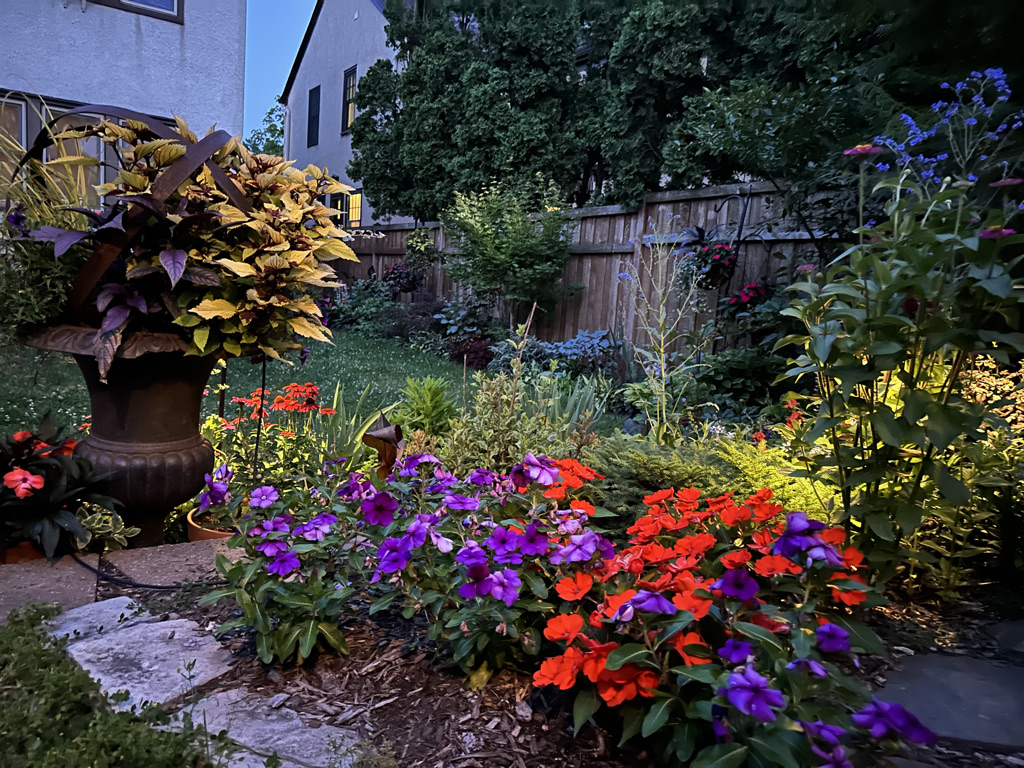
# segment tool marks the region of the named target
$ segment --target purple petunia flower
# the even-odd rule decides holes
[[[488,560],[487,554],[477,542],[473,541],[469,541],[456,555],[455,560],[464,565],[470,566],[478,564],[485,564]]]
[[[275,574],[282,577],[286,576],[299,568],[300,564],[298,554],[291,550],[289,550],[274,558],[267,568],[268,573]]]
[[[250,506],[253,508],[266,508],[270,506],[279,499],[279,493],[277,489],[272,486],[263,486],[252,491],[250,498]]]
[[[570,543],[559,548],[550,555],[550,563],[557,565],[574,562],[585,562],[590,560],[597,550],[600,536],[591,531],[580,534],[570,536]]]
[[[491,596],[506,603],[506,606],[510,607],[519,599],[519,590],[521,586],[521,580],[518,574],[513,569],[503,569],[505,570],[491,574],[492,584],[490,591]]]
[[[719,656],[724,660],[732,664],[741,664],[746,662],[748,658],[753,655],[753,649],[750,643],[729,639],[718,651]]]
[[[830,745],[835,746],[840,745],[842,738],[846,735],[846,731],[842,727],[825,723],[820,719],[813,722],[800,721],[800,724],[808,738],[821,740]]]
[[[850,651],[851,647],[849,632],[843,628],[833,623],[825,623],[818,627],[816,631],[817,643],[819,649],[824,653],[845,653]]]
[[[384,539],[377,553],[379,560],[378,567],[370,582],[375,583],[379,581],[382,573],[393,573],[403,570],[411,560],[411,554],[404,541],[397,538],[392,537]]]
[[[715,588],[720,588],[723,594],[745,601],[752,599],[758,592],[759,586],[757,582],[746,569],[742,568],[728,570],[722,579],[714,584]]]
[[[920,744],[931,745],[937,740],[936,735],[903,707],[896,703],[883,702],[873,698],[871,702],[861,711],[852,715],[851,719],[857,727],[868,730],[873,738],[880,739],[889,735],[900,736]]]
[[[425,488],[425,492],[430,494],[446,492],[450,488],[457,485],[459,483],[458,479],[451,473],[439,467],[434,470],[435,482]]]
[[[265,536],[271,533],[275,532],[290,533],[290,524],[293,520],[292,516],[284,515],[279,515],[268,521],[263,521],[249,531],[249,536]]]
[[[854,768],[854,764],[848,759],[847,753],[845,747],[836,744],[830,751],[826,751],[816,746],[811,746],[811,751],[818,757],[826,761],[817,768]]]
[[[459,494],[447,494],[443,500],[443,504],[451,510],[464,511],[474,511],[478,509],[480,504],[479,499]]]
[[[484,541],[484,545],[493,550],[496,554],[501,555],[516,551],[519,542],[520,536],[512,531],[501,526],[497,526],[493,530],[490,537]]]
[[[637,610],[653,613],[672,615],[676,614],[678,610],[669,600],[659,593],[646,590],[640,590],[635,596],[628,601]]]
[[[475,563],[467,567],[467,578],[469,581],[459,586],[459,593],[464,599],[468,600],[476,597],[488,595],[494,587],[494,578],[490,573],[489,569],[486,563]]]
[[[429,463],[440,464],[441,462],[438,458],[430,454],[424,453],[409,455],[401,463],[398,475],[402,477],[414,477],[418,475],[418,466],[423,463]]]
[[[520,551],[525,555],[541,555],[547,553],[550,545],[547,535],[540,531],[537,523],[533,522],[526,527],[518,542]]]
[[[285,553],[290,548],[287,542],[279,540],[266,540],[256,545],[254,549],[260,552],[265,556],[271,558],[275,558]]]
[[[390,525],[394,519],[394,514],[398,507],[397,501],[387,492],[381,491],[364,500],[361,505],[361,510],[366,521],[371,524],[384,527]]]
[[[453,548],[453,544],[452,540],[443,536],[432,527],[429,527],[428,533],[434,546],[442,553],[450,553]]]
[[[27,218],[23,212],[24,208],[24,204],[20,203],[7,213],[6,222],[11,228],[17,231],[20,236],[25,237],[29,236],[29,231],[26,225]]]
[[[773,554],[780,555],[803,565],[810,565],[810,561],[823,560],[833,567],[841,568],[844,564],[835,548],[823,540],[818,533],[825,528],[823,523],[809,519],[805,513],[794,512],[787,515],[786,529],[773,545]]]
[[[472,471],[467,479],[467,483],[479,486],[491,485],[498,479],[498,475],[490,470],[482,468],[477,468]]]
[[[408,549],[415,549],[421,546],[425,543],[430,528],[434,521],[434,516],[427,514],[421,514],[410,524],[402,538],[403,542]]]
[[[517,465],[510,471],[509,476],[516,487],[526,487],[533,483],[545,486],[554,485],[558,480],[559,472],[552,462],[545,457],[537,457],[532,454],[526,454],[523,463]]]
[[[750,668],[735,671],[730,674],[725,692],[726,698],[736,709],[745,714],[750,715],[762,723],[776,721],[776,715],[772,707],[780,708],[785,706],[785,698],[781,692],[770,688],[768,679]]]
[[[806,671],[815,676],[823,678],[828,678],[828,673],[825,667],[819,662],[815,660],[807,658],[798,658],[786,665],[786,668],[791,670]]]

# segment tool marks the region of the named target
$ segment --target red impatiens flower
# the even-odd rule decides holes
[[[686,666],[692,666],[712,663],[710,656],[710,648],[696,631],[687,633],[679,633],[669,639],[669,643],[679,654],[683,659]],[[687,652],[686,647],[699,646],[708,650],[708,657],[694,655]]]
[[[570,508],[576,510],[584,512],[589,516],[592,516],[596,511],[594,505],[583,500],[574,500],[570,502]]]
[[[657,505],[673,496],[676,491],[670,487],[669,489],[665,489],[649,495],[644,498],[643,503],[648,506],[652,506]]]
[[[867,598],[867,593],[861,590],[843,589],[832,587],[831,590],[833,600],[851,607],[864,603]],[[834,581],[844,579],[849,579],[858,582],[867,586],[867,582],[861,577],[857,575],[838,572],[830,576],[830,581]]]
[[[544,637],[552,641],[564,641],[570,645],[583,628],[584,621],[582,617],[576,614],[561,614],[551,618],[548,622],[543,632]]]
[[[583,659],[582,670],[584,675],[592,682],[597,682],[600,676],[605,669],[607,658],[610,652],[620,647],[619,643],[613,641],[603,644],[581,635],[581,639],[588,649]]]
[[[741,551],[731,552],[722,556],[720,561],[726,569],[734,569],[742,566],[749,562],[752,556],[750,552],[742,549]]]
[[[32,438],[33,434],[28,431],[20,431],[13,434],[12,438],[14,442],[18,443],[26,441]]]
[[[577,648],[569,647],[563,655],[546,659],[541,665],[540,669],[534,674],[533,680],[534,686],[541,687],[553,684],[562,690],[570,690],[575,684],[577,675],[581,668],[584,655],[583,651]]]
[[[570,602],[582,599],[590,590],[593,585],[593,578],[589,575],[578,571],[574,576],[561,579],[556,585],[556,592],[563,599]],[[580,620],[582,624],[582,618],[578,617]]]
[[[635,664],[626,664],[618,670],[610,671],[606,669],[601,672],[597,682],[598,693],[609,706],[617,706],[638,696],[652,698],[659,683],[658,674],[652,670],[639,667]]]
[[[801,566],[786,558],[780,555],[769,555],[758,559],[754,565],[754,569],[757,574],[766,577],[770,577],[784,573],[799,574],[802,570]]]
[[[5,487],[14,490],[16,497],[20,499],[24,499],[32,495],[34,491],[43,488],[45,481],[43,476],[33,474],[21,468],[16,468],[6,473],[3,477],[3,483]]]

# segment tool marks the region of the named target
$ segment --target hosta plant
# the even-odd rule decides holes
[[[68,302],[42,325],[66,321],[99,327],[94,349],[103,374],[124,337],[138,331],[171,332],[184,338],[192,355],[266,355],[275,358],[302,347],[297,338],[328,339],[315,298],[322,288],[335,285],[329,260],[356,257],[344,240],[348,235],[331,221],[336,212],[321,203],[322,196],[347,190],[320,168],[297,169],[279,157],[252,154],[237,140],[220,131],[200,139],[179,119],[176,130],[127,118],[121,122],[109,120],[58,134],[57,141],[100,140],[119,159],[115,177],[95,190],[108,206],[100,212],[77,208],[87,226],[73,229],[28,213],[37,226],[29,235],[34,241],[54,243],[48,255],[29,250],[39,258],[63,259],[71,247],[85,247],[94,252],[89,263],[103,268],[80,271]],[[54,158],[47,163],[96,164],[95,157],[75,155]],[[39,329],[35,328],[17,328],[23,334]]]
[[[880,642],[868,628],[851,617],[851,608],[881,601],[867,583],[863,557],[855,548],[844,546],[845,531],[811,520],[800,511],[785,515],[766,488],[740,504],[730,494],[705,501],[697,489],[663,490],[644,499],[649,511],[630,528],[630,546],[595,564],[577,563],[554,587],[563,602],[548,619],[543,636],[559,650],[549,654],[533,677],[535,685],[575,691],[574,715],[577,730],[604,706],[622,717],[622,742],[641,735],[665,764],[709,766],[822,766],[848,768],[852,731],[867,730],[876,738],[901,738],[931,743],[935,736],[898,705],[879,702],[848,674],[861,652],[883,653]]]

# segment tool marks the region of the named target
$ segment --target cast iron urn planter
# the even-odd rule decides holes
[[[134,547],[162,543],[164,522],[170,510],[198,494],[204,484],[204,475],[212,471],[214,459],[213,446],[198,432],[203,391],[217,358],[185,355],[186,342],[175,334],[135,333],[119,347],[105,382],[101,381],[96,360],[92,353],[96,329],[76,326],[57,326],[30,340],[30,346],[72,354],[83,373],[91,400],[91,428],[87,437],[78,443],[75,453],[90,461],[104,485],[103,492],[121,501],[125,508],[120,513],[126,524],[141,527],[141,533],[131,541]]]

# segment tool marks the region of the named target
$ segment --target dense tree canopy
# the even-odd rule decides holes
[[[351,177],[360,179],[377,214],[434,219],[454,201],[455,193],[479,190],[489,182],[532,178],[537,172],[555,181],[570,202],[638,202],[647,191],[730,179],[738,172],[761,178],[828,178],[821,166],[846,142],[869,137],[904,105],[921,106],[935,100],[937,83],[975,68],[1005,66],[1013,83],[1023,71],[1004,30],[1021,27],[1024,5],[1012,0],[993,0],[976,8],[948,0],[894,0],[883,5],[871,0],[597,0],[420,0],[413,11],[406,2],[391,2],[387,9],[389,44],[397,51],[398,67],[381,60],[360,80]]]

